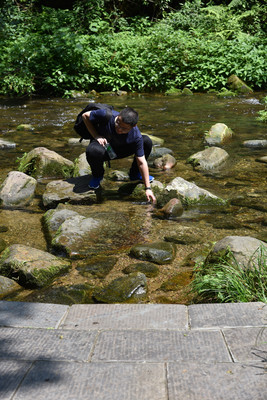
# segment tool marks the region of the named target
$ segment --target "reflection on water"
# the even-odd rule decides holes
[[[238,195],[248,197],[251,201],[252,207],[240,206],[215,209],[196,208],[187,210],[178,221],[155,220],[151,216],[151,206],[144,204],[134,204],[114,198],[94,207],[104,211],[110,208],[128,213],[134,222],[139,219],[146,222],[142,226],[144,236],[152,241],[170,234],[193,231],[198,232],[201,239],[198,246],[178,246],[178,261],[205,241],[215,241],[229,234],[249,235],[257,237],[266,235],[266,213],[254,204],[267,203],[266,164],[256,162],[257,158],[267,155],[267,149],[250,149],[243,146],[243,141],[254,139],[267,139],[266,125],[256,121],[257,112],[265,107],[259,101],[267,94],[257,93],[246,97],[227,99],[218,99],[215,94],[196,94],[186,97],[177,97],[158,95],[101,96],[95,100],[111,104],[120,111],[125,105],[133,107],[139,112],[140,119],[139,126],[142,132],[154,135],[164,139],[164,146],[172,149],[177,165],[170,171],[151,170],[155,178],[165,183],[178,176],[191,181],[225,199],[229,199]],[[73,126],[77,113],[88,103],[88,99],[1,99],[0,138],[16,142],[16,148],[8,150],[0,150],[0,185],[8,172],[17,168],[17,158],[36,147],[46,147],[73,161],[85,150],[80,147],[72,147],[68,145],[68,139],[76,136]],[[0,233],[0,238],[5,239],[8,244],[21,243],[46,250],[46,243],[41,232],[41,218],[44,212],[41,202],[41,195],[47,182],[39,182],[38,194],[32,206],[25,210],[0,210],[0,225],[8,225],[8,232]],[[186,164],[187,157],[206,148],[203,141],[204,133],[216,122],[222,122],[229,126],[234,133],[232,141],[223,147],[231,155],[226,167],[216,174],[204,174],[194,171],[191,165]],[[117,169],[121,168],[127,170],[130,165],[130,160],[112,161],[112,168]],[[217,221],[229,218],[238,220],[237,228],[232,224],[220,227]],[[34,129],[30,131],[17,131],[16,127],[21,124],[31,124]],[[167,277],[170,271],[167,266],[165,272]]]

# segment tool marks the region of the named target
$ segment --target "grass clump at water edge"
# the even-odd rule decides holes
[[[231,252],[228,255],[228,259],[221,259],[215,264],[207,266],[204,262],[196,267],[194,279],[191,284],[191,291],[194,295],[193,303],[212,302],[220,303],[233,302],[263,302],[267,303],[267,251],[262,246],[258,254],[257,266],[255,263],[248,268],[241,267]]]

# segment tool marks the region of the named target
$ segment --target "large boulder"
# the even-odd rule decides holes
[[[37,183],[35,179],[21,172],[15,171],[11,171],[7,176],[7,177],[3,183],[0,188],[0,205],[5,206],[13,207],[17,207],[26,206],[30,204],[34,196],[35,191]]]
[[[48,208],[53,208],[57,206],[57,204],[62,203],[68,202],[71,204],[89,204],[96,203],[98,199],[98,196],[95,191],[89,190],[88,184],[89,178],[86,174],[86,176],[74,178],[70,178],[65,180],[58,180],[52,181],[47,184],[44,192],[42,198],[44,206]]]
[[[264,261],[266,264],[267,250],[267,244],[253,237],[247,236],[227,236],[216,243],[211,251],[207,257],[205,264],[207,265],[219,263],[223,260],[228,261],[234,266],[239,267],[245,270],[251,268],[258,268]]]
[[[90,257],[102,254],[109,254],[131,245],[140,237],[140,229],[132,225],[128,215],[118,212],[107,212],[91,211],[86,207],[80,206],[81,214],[73,210],[71,206],[64,206],[60,205],[55,209],[51,209],[46,212],[43,219],[44,225],[49,246],[57,253],[66,255],[72,258],[79,258]]]
[[[215,123],[210,129],[206,134],[205,132],[205,141],[208,145],[213,146],[224,144],[229,141],[232,137],[233,133],[231,129],[225,124],[221,123]]]
[[[77,160],[75,160],[74,167],[74,171],[73,176],[77,177],[86,175],[91,174],[91,169],[87,161],[86,157],[86,153],[84,152],[79,156]]]
[[[215,169],[221,165],[226,161],[229,156],[229,155],[225,150],[218,147],[210,147],[194,154],[187,160],[187,162],[193,165],[194,169],[204,171],[209,171],[213,169]]]
[[[227,83],[228,87],[232,90],[236,91],[241,94],[246,94],[253,93],[253,90],[244,82],[239,78],[235,75],[233,74],[228,78]]]
[[[19,244],[14,244],[9,247],[1,254],[0,261],[0,274],[9,278],[14,279],[22,286],[32,288],[45,286],[58,275],[68,270],[70,267],[69,261],[61,259],[47,252],[27,246]]]
[[[188,204],[211,204],[209,203],[221,205],[225,203],[225,201],[213,194],[206,190],[199,187],[195,184],[184,179],[180,177],[177,177],[170,182],[166,187],[166,190],[172,192],[176,192],[176,196],[180,198],[183,203]]]
[[[158,264],[167,264],[171,263],[174,259],[175,255],[175,248],[173,244],[167,242],[159,241],[159,242],[139,244],[132,247],[130,251],[130,256],[141,260],[148,261]]]
[[[18,170],[36,178],[49,177],[68,177],[72,176],[74,166],[73,162],[63,157],[57,153],[46,148],[42,147],[38,147],[27,153],[21,158]]]

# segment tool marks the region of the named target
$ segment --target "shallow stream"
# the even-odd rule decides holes
[[[134,224],[143,221],[142,235],[146,241],[153,241],[172,235],[180,235],[192,233],[200,239],[196,243],[178,244],[176,258],[172,264],[160,266],[160,273],[157,277],[149,279],[149,291],[148,302],[159,302],[190,303],[190,297],[187,293],[186,286],[192,278],[192,264],[188,263],[184,267],[184,259],[194,251],[201,250],[208,243],[216,241],[229,235],[253,236],[267,241],[267,165],[257,160],[267,154],[267,149],[253,149],[242,146],[245,140],[260,139],[267,139],[266,124],[256,121],[258,111],[265,108],[260,101],[267,93],[255,93],[244,97],[222,99],[213,94],[195,94],[191,96],[136,95],[120,96],[103,95],[95,100],[100,102],[112,104],[117,111],[128,105],[138,110],[140,121],[138,125],[141,131],[164,139],[164,147],[170,148],[177,161],[176,167],[168,171],[150,170],[157,180],[165,184],[178,176],[190,181],[224,199],[245,199],[245,201],[221,209],[196,207],[185,211],[178,220],[161,220],[152,217],[151,205],[133,203],[116,197],[108,198],[101,204],[90,206],[97,211],[119,210],[127,213]],[[0,99],[0,139],[5,139],[16,143],[16,148],[8,150],[0,150],[0,185],[9,171],[17,169],[19,157],[36,147],[46,147],[73,161],[85,150],[81,147],[68,145],[69,138],[77,137],[73,129],[74,120],[79,111],[88,103],[88,99],[37,99],[33,98],[25,100]],[[32,205],[23,209],[0,209],[0,225],[8,228],[7,232],[0,232],[0,237],[9,245],[17,243],[28,245],[43,250],[48,250],[42,228],[41,219],[45,211],[41,202],[41,196],[47,182],[43,180],[38,183],[37,195]],[[224,123],[233,130],[233,140],[223,147],[230,155],[227,165],[216,173],[208,174],[194,171],[191,165],[186,163],[189,156],[205,148],[204,133],[216,122]],[[93,285],[103,285],[122,275],[122,268],[133,262],[126,252],[118,255],[118,261],[114,268],[106,278],[98,281],[80,275],[77,269],[78,261],[74,262],[70,273],[55,280],[52,286],[57,288],[86,283]],[[15,300],[61,302],[51,295],[51,290],[23,290],[11,298]],[[128,170],[130,163],[129,159],[111,162],[111,168]],[[161,284],[177,276],[177,285],[169,290],[162,290]],[[16,127],[21,124],[30,124],[35,129],[27,131],[17,131]]]

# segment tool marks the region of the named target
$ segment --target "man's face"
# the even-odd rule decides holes
[[[117,116],[115,120],[115,129],[117,134],[127,134],[133,127],[130,125],[123,122],[121,116]]]

